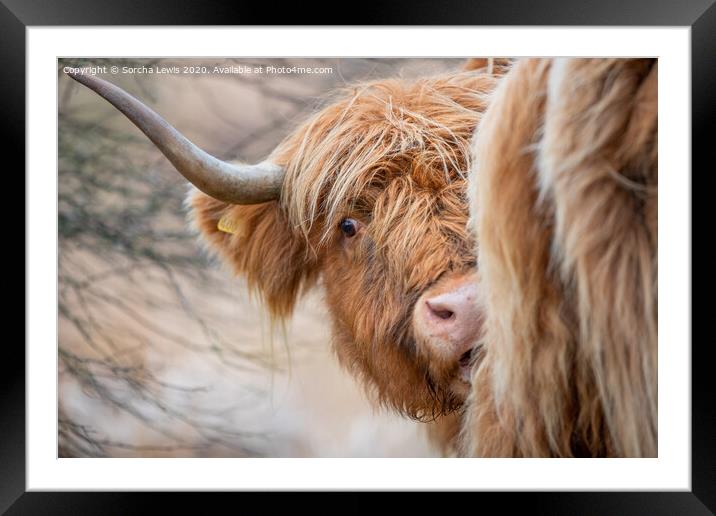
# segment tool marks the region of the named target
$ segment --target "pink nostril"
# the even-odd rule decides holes
[[[477,309],[475,301],[476,297],[476,286],[469,283],[464,283],[457,288],[431,296],[425,300],[427,311],[436,323],[444,321],[459,324],[464,324],[476,314]],[[441,321],[435,321],[435,319],[439,319]]]
[[[442,360],[448,361],[454,365],[459,364],[462,369],[467,370],[472,362],[472,351],[481,330],[482,318],[478,302],[478,285],[473,275],[446,281],[431,288],[423,294],[415,308],[413,321],[416,334],[429,352]]]
[[[451,319],[454,315],[453,311],[446,308],[442,307],[437,303],[431,304],[431,300],[426,300],[426,304],[430,312],[439,318],[445,320]]]

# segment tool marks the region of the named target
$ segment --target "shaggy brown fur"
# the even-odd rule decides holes
[[[424,290],[445,278],[471,270],[475,265],[473,243],[467,230],[468,209],[465,180],[471,137],[498,78],[481,70],[413,80],[387,80],[365,84],[340,93],[339,97],[296,129],[268,158],[287,169],[280,201],[253,206],[231,206],[194,191],[189,199],[200,231],[214,249],[262,296],[274,317],[289,317],[299,295],[321,279],[325,290],[328,316],[332,319],[334,348],[341,363],[362,380],[378,401],[414,418],[428,421],[459,408],[465,400],[448,388],[459,366],[432,356],[413,334],[411,318],[414,303]],[[350,240],[341,233],[340,221],[348,216],[362,223],[362,229]],[[219,219],[228,216],[238,228],[235,235],[217,230]],[[452,441],[455,425],[439,433]]]
[[[657,65],[653,59],[587,59],[547,60],[531,59],[518,62],[497,90],[476,134],[470,194],[485,314],[483,343],[486,354],[475,370],[463,435],[466,454],[478,456],[593,456],[652,457],[657,455]]]
[[[503,75],[509,70],[514,60],[509,58],[470,58],[465,63],[463,67],[464,70],[480,70],[490,74]]]

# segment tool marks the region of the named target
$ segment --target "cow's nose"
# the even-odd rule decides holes
[[[438,353],[446,359],[453,359],[458,360],[472,348],[477,338],[481,323],[480,313],[477,302],[478,286],[472,274],[457,281],[453,280],[430,290],[420,301],[416,322],[418,331],[426,337],[429,345],[434,353]]]
[[[467,281],[461,284],[456,288],[425,299],[426,310],[425,314],[429,319],[428,324],[438,332],[450,333],[453,339],[464,337],[473,329],[477,327],[478,315],[476,299],[477,295],[477,287],[475,283]]]
[[[429,313],[438,319],[444,321],[450,321],[456,319],[456,312],[463,312],[469,307],[465,306],[467,302],[467,297],[458,292],[451,292],[431,298],[425,300]]]

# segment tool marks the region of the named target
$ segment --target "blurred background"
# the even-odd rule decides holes
[[[439,456],[427,439],[424,426],[373,407],[351,377],[340,369],[332,353],[320,287],[301,300],[293,318],[280,328],[272,328],[262,306],[248,295],[243,278],[236,278],[205,254],[197,237],[187,225],[184,203],[188,185],[144,135],[104,100],[68,78],[61,70],[66,66],[118,66],[120,73],[99,74],[147,103],[196,144],[219,158],[259,162],[300,122],[326,102],[335,89],[358,82],[396,76],[415,77],[460,68],[462,59],[179,59],[62,59],[58,61],[59,243],[58,453],[60,457],[324,457]],[[246,70],[264,66],[264,73],[210,73],[215,66]],[[155,74],[146,70],[176,67],[189,73]],[[321,69],[319,73],[292,72],[293,67]]]

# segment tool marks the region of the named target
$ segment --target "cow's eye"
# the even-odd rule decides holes
[[[349,238],[355,236],[359,229],[360,223],[354,219],[350,218],[344,218],[340,224],[340,228],[344,235]]]

